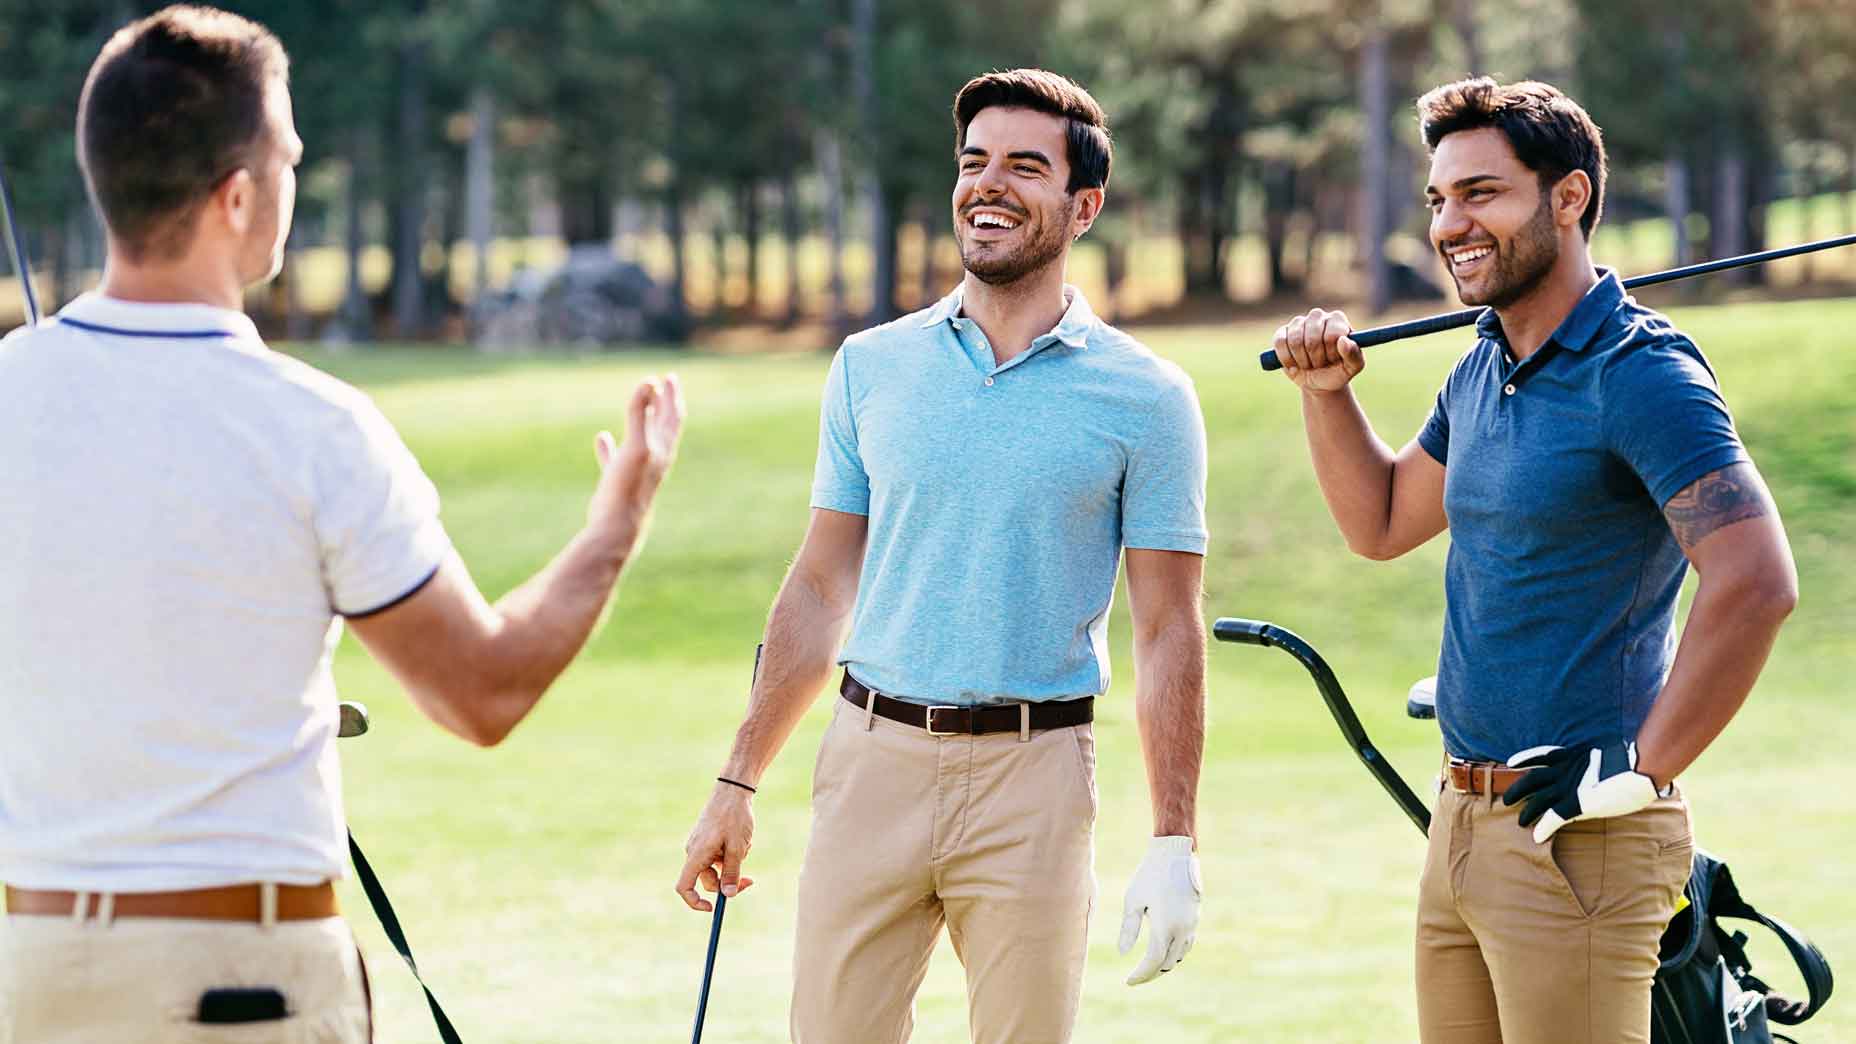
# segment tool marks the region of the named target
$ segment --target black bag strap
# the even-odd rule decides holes
[[[461,1039],[431,990],[423,981],[398,918],[380,882],[349,830],[348,840],[352,859],[361,885],[386,935],[423,989],[443,1044],[461,1044]]]
[[[1745,906],[1746,919],[1754,920],[1768,928],[1783,941],[1806,983],[1808,999],[1802,1002],[1786,999],[1775,994],[1761,982],[1756,986],[1768,995],[1768,1018],[1783,1025],[1794,1025],[1804,1022],[1822,1008],[1831,995],[1834,983],[1830,966],[1819,949],[1808,938],[1782,920],[1761,914],[1749,906]],[[1721,915],[1740,917],[1741,913],[1735,912]]]

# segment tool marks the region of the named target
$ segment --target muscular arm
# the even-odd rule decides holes
[[[1743,462],[1704,475],[1667,502],[1663,511],[1677,540],[1698,573],[1698,587],[1671,672],[1638,735],[1639,769],[1661,788],[1689,767],[1719,734],[1743,704],[1769,655],[1781,625],[1797,602],[1797,575],[1778,511],[1757,469]]]
[[[1377,436],[1349,388],[1334,392],[1303,392],[1302,400],[1306,434],[1317,479],[1329,509],[1351,550],[1362,556],[1380,561],[1398,557],[1430,540],[1446,528],[1443,500],[1445,469],[1414,439],[1396,454]]]
[[[640,384],[629,403],[625,442],[618,445],[604,432],[595,441],[602,472],[589,506],[587,524],[541,572],[490,606],[454,551],[418,592],[391,608],[348,621],[363,645],[394,674],[423,712],[462,738],[487,747],[501,741],[530,710],[581,649],[604,612],[621,571],[642,540],[655,492],[673,460],[685,410],[675,377],[662,384],[653,379]]]
[[[1286,376],[1301,389],[1305,429],[1313,464],[1323,496],[1351,551],[1377,561],[1397,557],[1424,543],[1447,528],[1443,502],[1445,469],[1414,440],[1395,454],[1375,433],[1348,385],[1365,367],[1364,355],[1348,335],[1351,329],[1344,313],[1315,310],[1291,320],[1275,332],[1274,344]]]
[[[831,675],[845,624],[854,605],[868,528],[866,516],[815,508],[803,544],[776,598],[763,641],[762,658],[747,710],[721,775],[747,786],[755,786]],[[692,910],[707,911],[713,908],[697,891],[698,881],[709,891],[732,896],[753,882],[740,871],[751,848],[754,825],[750,790],[717,781],[686,843],[686,863],[673,889]]]
[[[816,508],[800,551],[775,600],[766,629],[760,668],[750,696],[748,711],[721,774],[755,786],[830,677],[843,632],[855,600],[867,529],[867,517]]]
[[[1200,603],[1203,557],[1195,554],[1130,548],[1126,553],[1127,577],[1134,632],[1137,718],[1152,802],[1154,836],[1196,836],[1196,798],[1203,757],[1205,708],[1205,632]]]

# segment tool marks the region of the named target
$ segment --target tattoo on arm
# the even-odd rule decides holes
[[[1664,515],[1683,552],[1689,553],[1705,538],[1717,530],[1738,522],[1772,513],[1772,503],[1763,481],[1754,467],[1748,463],[1739,463],[1715,471],[1703,476],[1675,495],[1664,507]]]

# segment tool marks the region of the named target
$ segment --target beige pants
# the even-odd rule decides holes
[[[795,1044],[899,1044],[910,1039],[914,1001],[943,923],[966,972],[971,1037],[975,1044],[1062,1044],[1070,1039],[1080,998],[1088,919],[1094,896],[1092,831],[1096,805],[1093,728],[1087,725],[1036,732],[940,737],[869,714],[840,700],[820,748],[814,777],[812,833],[799,883],[791,1031]]]
[[[369,1005],[363,970],[352,934],[342,918],[278,923],[269,927],[239,922],[146,918],[80,923],[68,917],[8,915],[0,918],[0,1044],[365,1044],[371,1037]],[[272,987],[283,993],[289,1015],[282,1020],[232,1025],[212,1025],[195,1022],[202,993],[215,987]]]
[[[1505,807],[1498,797],[1462,794],[1445,787],[1435,806],[1420,889],[1416,952],[1419,1023],[1423,1044],[1648,1044],[1651,984],[1658,965],[1658,943],[1689,874],[1692,844],[1688,809],[1679,791],[1630,816],[1572,822],[1542,846],[1517,821],[1519,806]]]

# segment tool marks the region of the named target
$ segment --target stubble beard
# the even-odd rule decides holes
[[[1460,281],[1456,282],[1459,298],[1465,305],[1507,308],[1532,293],[1545,279],[1557,262],[1559,254],[1558,241],[1547,196],[1543,190],[1541,201],[1527,223],[1506,243],[1497,245],[1495,272],[1486,289],[1473,298]]]
[[[1062,257],[1068,245],[1067,233],[1074,215],[1075,202],[1073,197],[1066,200],[1055,221],[1040,223],[1036,233],[1011,252],[982,258],[977,256],[978,251],[969,251],[967,241],[957,236],[963,268],[980,280],[992,286],[1007,286],[1047,267]]]

